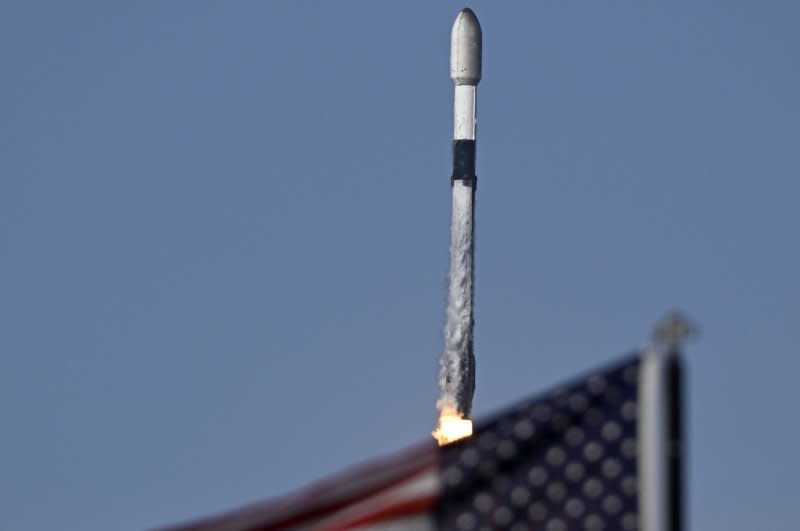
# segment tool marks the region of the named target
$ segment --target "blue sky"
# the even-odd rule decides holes
[[[0,529],[129,530],[162,524],[279,494],[366,458],[398,450],[427,436],[434,423],[447,265],[452,85],[448,76],[449,29],[461,3],[185,2],[5,2],[0,9],[0,415]],[[477,417],[643,344],[656,320],[671,308],[683,309],[700,323],[704,333],[689,351],[690,527],[711,530],[790,529],[795,523],[798,456],[796,320],[800,314],[798,181],[800,124],[797,9],[793,2],[652,2],[474,2],[484,30],[484,75],[479,90],[476,294]]]

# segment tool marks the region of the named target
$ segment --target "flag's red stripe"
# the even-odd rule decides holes
[[[293,526],[313,524],[315,520],[320,521],[351,504],[367,500],[424,473],[431,473],[438,468],[439,450],[430,440],[389,459],[380,459],[312,485],[294,494],[270,501],[253,504],[218,516],[177,525],[162,531],[196,531],[200,530],[253,531],[277,531]]]
[[[356,528],[366,524],[372,524],[391,519],[404,517],[425,512],[432,508],[437,500],[437,496],[429,496],[429,497],[410,500],[400,501],[391,506],[380,508],[372,512],[349,521],[329,527],[324,528],[324,531],[344,531]]]
[[[424,463],[424,466],[410,471],[403,474],[386,483],[374,488],[367,493],[360,492],[327,505],[303,513],[292,515],[281,520],[264,526],[259,526],[254,529],[259,531],[274,531],[289,526],[295,526],[337,511],[361,499],[365,499],[374,495],[382,493],[422,473],[428,472],[433,469],[438,468],[438,464]]]

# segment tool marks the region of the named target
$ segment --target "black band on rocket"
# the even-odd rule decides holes
[[[477,179],[475,172],[475,162],[476,144],[475,140],[458,139],[453,141],[453,173],[451,177],[451,184],[456,180],[461,180],[470,183],[475,184]]]

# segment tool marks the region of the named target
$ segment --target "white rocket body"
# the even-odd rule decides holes
[[[475,173],[476,109],[477,85],[481,77],[482,33],[477,19],[471,10],[465,9],[460,12],[453,25],[451,36],[450,63],[451,78],[455,84],[454,99],[454,118],[451,233],[447,321],[444,333],[445,347],[441,362],[440,385],[442,393],[437,407],[453,409],[465,418],[470,418],[475,384],[475,359],[473,350],[474,238],[474,204],[477,178]]]

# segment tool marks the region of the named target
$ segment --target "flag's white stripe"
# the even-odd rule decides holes
[[[294,495],[284,499],[286,505],[293,507],[302,507],[306,510],[336,502],[356,495],[368,494],[372,490],[381,488],[387,483],[415,468],[420,467],[435,460],[437,451],[432,440],[424,444],[418,445],[389,458],[380,458],[356,467],[310,486]]]
[[[430,468],[419,475],[408,479],[394,487],[347,506],[333,514],[326,516],[300,528],[317,531],[333,528],[338,528],[351,522],[357,522],[370,515],[399,506],[407,502],[428,499],[435,496],[440,492],[441,486],[438,468]],[[372,529],[369,527],[359,527],[356,529]],[[378,525],[379,521],[374,524],[364,524],[367,525]]]
[[[667,484],[667,419],[667,399],[666,368],[664,356],[653,351],[643,356],[640,369],[639,392],[638,439],[639,448],[638,457],[639,487],[639,531],[667,531],[668,491]]]
[[[300,491],[276,500],[268,500],[242,507],[214,517],[201,519],[171,526],[163,531],[184,531],[199,529],[219,531],[238,531],[255,528],[307,529],[310,525],[336,512],[340,508],[364,499],[376,492],[386,492],[436,470],[439,449],[432,440],[387,458],[375,460],[316,483]],[[297,522],[293,527],[289,522]]]

